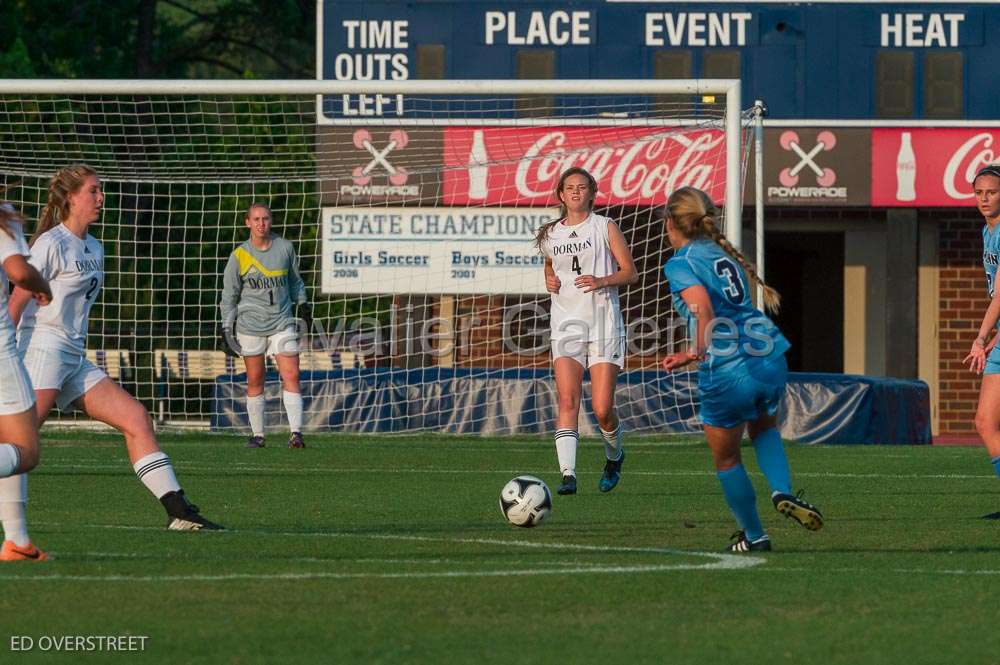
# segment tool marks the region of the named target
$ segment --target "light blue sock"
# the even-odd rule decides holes
[[[763,537],[764,531],[756,507],[756,498],[753,486],[742,464],[738,464],[727,470],[717,472],[717,476],[721,484],[725,498],[740,527],[746,534],[748,540],[753,541]]]
[[[758,465],[765,476],[773,492],[788,494],[792,493],[791,489],[790,472],[787,458],[781,438],[777,429],[773,427],[757,435],[753,441]]]
[[[1000,476],[1000,456],[991,459],[991,462],[995,471],[998,476]]]

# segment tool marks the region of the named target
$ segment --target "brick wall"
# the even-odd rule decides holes
[[[939,318],[940,434],[973,434],[975,430],[973,421],[978,397],[980,378],[961,365],[981,324],[982,318],[989,303],[982,266],[981,216],[974,212],[948,211],[922,211],[921,216],[928,216],[939,225],[939,273],[940,305]]]

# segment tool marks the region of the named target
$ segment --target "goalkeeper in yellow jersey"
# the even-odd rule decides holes
[[[268,205],[254,202],[247,211],[244,221],[250,232],[249,239],[236,248],[230,256],[224,273],[221,306],[224,350],[243,356],[247,374],[247,410],[251,431],[247,447],[260,448],[265,446],[265,356],[273,356],[282,380],[282,397],[291,433],[287,444],[291,448],[305,448],[302,434],[303,404],[299,376],[299,329],[297,319],[303,321],[307,331],[312,321],[304,284],[298,269],[298,258],[291,243],[272,232],[272,215]]]

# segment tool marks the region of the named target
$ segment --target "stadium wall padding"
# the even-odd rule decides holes
[[[302,373],[305,431],[326,431],[388,433],[421,430],[458,434],[550,434],[557,406],[555,387],[550,370],[499,370],[371,368]],[[923,381],[837,374],[791,373],[778,416],[782,437],[804,443],[859,444],[931,444],[929,388]],[[672,374],[655,370],[634,370],[620,376],[617,397],[620,417],[627,432],[675,434],[698,432],[697,408],[690,397],[697,392],[694,373]],[[245,406],[245,374],[218,376],[214,389],[213,430],[249,430]],[[285,429],[279,375],[269,372],[265,388],[267,403],[267,427],[272,431]],[[579,429],[581,436],[600,435],[590,408],[590,383],[585,381]]]

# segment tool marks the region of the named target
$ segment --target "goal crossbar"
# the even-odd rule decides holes
[[[725,96],[726,169],[725,210],[726,235],[737,249],[742,246],[741,144],[732,138],[741,136],[741,80],[735,79],[652,80],[644,79],[553,79],[479,80],[332,81],[328,80],[137,80],[115,79],[0,79],[0,94],[66,95],[70,94],[89,95],[310,95],[379,94],[440,95],[535,95],[539,94],[586,95],[660,95],[683,94]]]

